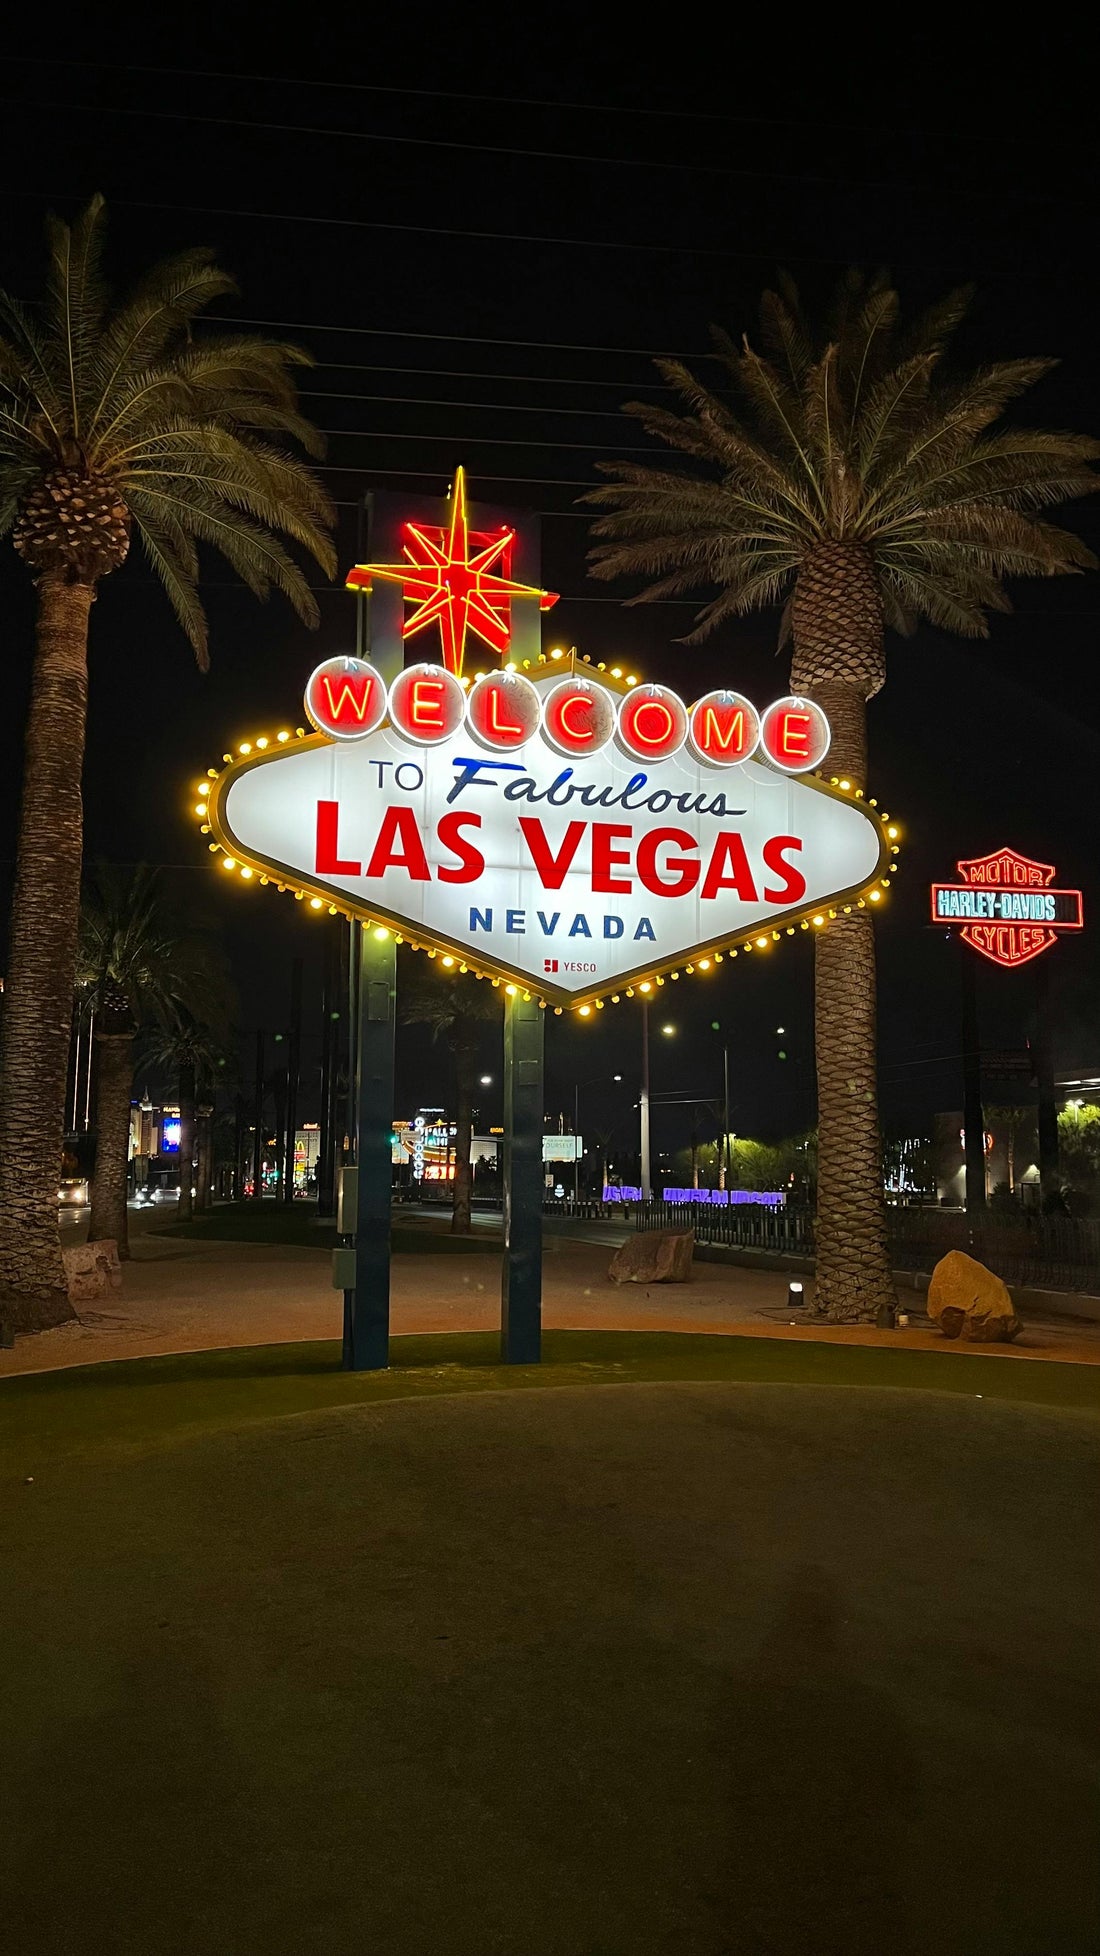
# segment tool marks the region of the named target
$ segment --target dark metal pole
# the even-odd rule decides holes
[[[1049,969],[1040,957],[1035,972],[1036,1035],[1034,1051],[1035,1074],[1038,1090],[1038,1138],[1041,1200],[1042,1208],[1060,1207],[1059,1144],[1051,1039],[1050,984]]]
[[[975,954],[960,940],[959,951],[962,961],[962,1044],[964,1075],[964,1111],[965,1198],[968,1217],[985,1211],[986,1204],[986,1173],[984,1115],[982,1104],[980,1046],[978,1024]]]
[[[335,1213],[336,1103],[336,1079],[338,1067],[340,1017],[336,1003],[339,991],[337,969],[339,943],[338,926],[334,922],[325,935],[322,999],[322,1027],[320,1081],[320,1127],[317,1180],[317,1213],[319,1217],[332,1217]]]
[[[730,1182],[730,1117],[729,1094],[729,1054],[728,1043],[723,1043],[723,1148],[722,1187],[728,1189]]]
[[[253,1186],[253,1199],[259,1200],[262,1195],[264,1070],[264,1034],[262,1029],[256,1033],[256,1051],[254,1105],[253,1164],[252,1178]]]
[[[642,997],[642,1041],[641,1086],[639,1106],[640,1120],[640,1180],[643,1201],[648,1201],[652,1193],[650,1123],[650,1062],[649,1039],[649,1002],[647,997]]]
[[[292,962],[289,1031],[287,1054],[286,1122],[283,1151],[284,1171],[280,1192],[283,1203],[290,1204],[294,1201],[295,1187],[294,1171],[296,1142],[301,1038],[303,963],[302,957],[295,957]]]
[[[501,1357],[508,1364],[538,1363],[541,1357],[543,1061],[544,1047],[544,1014],[537,1001],[517,993],[506,996],[504,1028],[504,1126],[503,1225],[504,1251],[502,1278]]]
[[[575,1209],[579,1200],[579,1157],[577,1145],[577,1138],[579,1130],[579,1083],[575,1082],[574,1091],[574,1159],[573,1196]]]
[[[389,1365],[391,1161],[391,1140],[393,1113],[396,970],[396,945],[393,936],[359,927],[359,1014],[356,1081],[356,1161],[358,1174],[355,1287],[345,1293],[344,1367],[351,1370],[384,1369]]]

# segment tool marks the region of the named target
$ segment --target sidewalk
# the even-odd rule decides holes
[[[17,1341],[14,1350],[0,1351],[0,1376],[156,1354],[340,1337],[342,1297],[331,1288],[329,1255],[315,1250],[218,1242],[199,1244],[158,1234],[136,1239],[134,1259],[124,1267],[123,1290],[82,1309],[79,1322]],[[952,1346],[922,1321],[895,1331],[823,1325],[800,1316],[790,1324],[785,1274],[696,1262],[691,1283],[673,1286],[613,1286],[607,1277],[610,1248],[560,1237],[547,1239],[544,1263],[544,1322],[547,1328],[705,1332],[950,1351],[1016,1360],[1032,1358],[1100,1364],[1100,1324],[1029,1316],[1020,1337],[1010,1346]],[[393,1334],[495,1330],[499,1325],[500,1255],[408,1254],[394,1259],[391,1304]]]

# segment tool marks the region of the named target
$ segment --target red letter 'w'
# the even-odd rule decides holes
[[[373,675],[351,675],[342,680],[338,699],[334,699],[334,687],[331,675],[322,675],[321,684],[326,694],[330,718],[335,725],[343,724],[353,717],[361,723],[364,721],[374,684]]]

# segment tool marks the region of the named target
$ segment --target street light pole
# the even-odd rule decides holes
[[[649,999],[643,996],[642,1003],[642,1050],[641,1087],[639,1104],[640,1120],[641,1186],[643,1201],[650,1201],[652,1192],[650,1133],[650,1075],[649,1052]]]
[[[723,1134],[721,1176],[720,1185],[724,1191],[728,1185],[730,1165],[729,1156],[730,1134],[729,1079],[729,1059],[728,1042],[723,1042]]]
[[[578,1149],[579,1117],[579,1082],[574,1082],[574,1126],[573,1130],[574,1152],[573,1197],[575,1209],[579,1200],[579,1153]]]

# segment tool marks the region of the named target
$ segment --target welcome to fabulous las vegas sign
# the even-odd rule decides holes
[[[462,672],[465,627],[483,637],[467,584],[462,633],[439,629],[445,662],[406,666],[389,685],[370,660],[337,657],[321,663],[307,681],[304,706],[315,731],[245,742],[222,773],[212,769],[197,810],[227,866],[374,925],[500,983],[514,983],[551,1006],[580,1009],[739,949],[763,948],[787,931],[825,927],[831,912],[880,899],[891,864],[887,822],[847,784],[814,777],[827,755],[830,729],[818,705],[788,696],[761,710],[734,690],[716,690],[689,704],[670,688],[633,683],[565,653],[468,678]],[[416,555],[416,606],[430,605],[422,535]],[[549,596],[495,575],[514,598]],[[423,532],[445,558],[448,537]],[[493,651],[508,651],[508,633],[496,631]],[[447,564],[436,572],[446,597]]]

